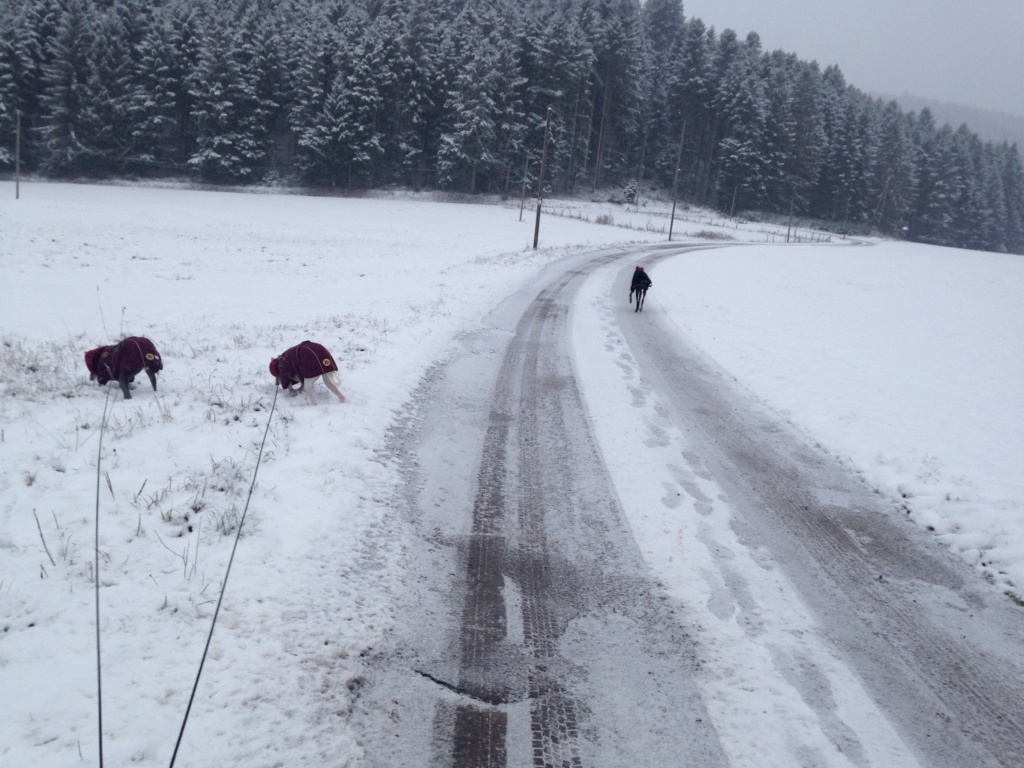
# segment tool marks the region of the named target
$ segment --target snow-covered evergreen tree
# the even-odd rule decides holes
[[[322,124],[327,103],[340,69],[338,42],[324,15],[310,6],[303,6],[300,17],[293,26],[291,37],[289,68],[292,74],[292,97],[289,107],[289,121],[294,137],[294,164],[302,179],[307,182],[336,183],[330,164],[330,155],[325,143],[327,135]]]
[[[43,66],[40,133],[45,147],[45,153],[42,161],[44,169],[56,176],[72,175],[87,171],[92,150],[82,139],[88,137],[90,122],[90,53],[93,43],[93,26],[92,7],[88,0],[64,0],[53,36],[47,41],[46,62]]]
[[[264,73],[254,68],[260,61],[261,44],[259,28],[253,22],[258,9],[242,1],[237,9],[230,8],[204,19],[200,57],[190,79],[189,95],[194,99],[197,136],[195,149],[188,162],[204,180],[224,183],[260,180],[269,168],[267,133],[268,112],[276,105],[263,99],[260,86]],[[237,19],[231,10],[240,10]]]
[[[767,126],[768,108],[764,83],[760,75],[760,41],[752,32],[732,60],[722,80],[717,102],[722,113],[723,137],[717,147],[719,205],[729,211],[763,207],[766,200],[768,185],[768,163],[771,153],[767,140]]]
[[[1001,249],[1011,253],[1024,255],[1024,171],[1017,146],[1004,144],[994,153],[1002,183],[1002,195],[1005,202],[1005,228]]]
[[[374,47],[372,38],[367,44],[357,49],[349,71],[343,82],[334,88],[337,99],[336,116],[340,129],[339,139],[343,146],[342,161],[346,167],[347,182],[350,187],[355,181],[366,186],[373,186],[373,164],[383,155],[383,134],[380,126],[381,96],[377,86],[379,73],[376,69],[378,50]]]
[[[909,226],[909,237],[920,242],[939,244],[953,241],[953,221],[957,213],[963,192],[952,131],[948,125],[938,129],[930,110],[924,109],[915,123],[914,139],[916,144],[917,174],[916,198]]]
[[[437,154],[437,176],[439,184],[444,187],[476,191],[476,179],[479,172],[489,170],[495,163],[496,132],[494,92],[496,88],[494,41],[484,36],[473,12],[467,11],[460,15],[446,42],[453,65],[457,62],[457,68],[448,70],[449,86],[445,102],[445,124]]]
[[[545,183],[551,189],[571,191],[585,178],[591,154],[591,127],[594,109],[594,87],[591,75],[594,58],[593,50],[576,16],[561,8],[551,7],[523,18],[518,43],[522,64],[518,72],[522,78],[522,133],[523,155],[517,158],[516,176],[522,181],[524,170],[531,190],[539,172],[548,108],[552,110],[552,126]]]
[[[853,89],[846,85],[845,79],[837,67],[827,67],[822,76],[821,111],[826,142],[818,181],[813,196],[812,214],[823,219],[845,222],[863,220],[865,207],[864,202],[868,196],[871,183],[871,121],[865,111],[865,100]]]
[[[810,193],[817,179],[824,154],[825,141],[820,108],[820,78],[816,68],[803,65],[794,55],[776,51],[769,56],[766,63],[769,78],[766,90],[768,109],[766,124],[766,205],[779,213],[791,205],[795,212],[802,213],[808,208]]]
[[[0,146],[7,147],[13,163],[17,112],[21,114],[21,168],[39,169],[44,151],[41,145],[39,128],[43,116],[42,98],[46,88],[44,81],[44,68],[49,58],[50,41],[55,34],[60,13],[59,0],[27,0],[26,2],[0,4],[0,97],[6,109],[6,118],[0,118]]]
[[[105,11],[95,17],[89,59],[88,93],[79,139],[89,150],[89,171],[98,174],[123,173],[132,169],[133,138],[135,131],[133,101],[136,94],[135,77],[137,71],[136,58],[148,19],[143,6],[133,0],[117,0]]]
[[[682,61],[686,29],[683,13],[683,3],[679,0],[649,0],[643,5],[642,18],[647,53],[645,65],[647,70],[644,78],[650,89],[645,112],[647,116],[645,129],[648,136],[645,162],[662,184],[669,184],[675,175],[679,141],[683,119],[678,101],[674,98],[686,73]]]
[[[676,151],[680,161],[680,193],[698,202],[706,201],[709,190],[712,154],[718,139],[719,117],[714,107],[717,84],[715,69],[718,44],[714,29],[708,30],[698,18],[687,22],[681,62],[682,73],[668,97],[679,106],[681,120],[680,137],[683,152]]]
[[[133,147],[140,170],[152,173],[164,173],[183,170],[194,149],[193,97],[189,90],[191,76],[198,66],[200,38],[196,13],[186,6],[178,4],[167,9],[157,17],[138,46],[135,87],[131,107],[134,117]]]
[[[916,183],[915,156],[916,151],[909,134],[908,121],[896,102],[889,102],[881,117],[879,129],[879,145],[874,177],[876,185],[872,192],[877,201],[872,210],[872,220],[876,227],[883,232],[904,237],[912,213]]]
[[[13,18],[0,18],[0,169],[14,164],[15,145],[17,141],[17,87],[15,81],[15,66],[17,60],[14,51]]]
[[[23,0],[0,3],[0,166],[12,160],[16,113],[22,114],[22,166],[53,175],[180,174],[191,169],[200,180],[239,184],[294,173],[306,183],[372,186],[387,184],[502,192],[536,182],[549,108],[552,116],[546,175],[548,193],[636,183],[639,177],[666,188],[677,181],[681,198],[720,207],[802,212],[846,226],[873,224],[888,233],[944,244],[1020,252],[1024,247],[1020,156],[1014,147],[984,145],[969,129],[940,127],[861,94],[832,66],[824,70],[784,52],[762,53],[756,33],[741,41],[730,29],[718,34],[695,18],[686,20],[679,0],[137,0]]]
[[[593,188],[597,189],[607,180],[633,173],[638,164],[643,132],[640,95],[648,90],[646,84],[640,82],[642,58],[642,26],[639,5],[635,0],[581,0],[584,16],[583,28],[591,43],[595,59],[592,74],[595,81],[595,103],[594,118],[591,128],[595,141],[593,149]]]
[[[524,155],[525,124],[521,93],[527,80],[521,76],[516,48],[509,42],[499,40],[494,63],[494,74],[495,78],[492,96],[494,107],[493,115],[495,126],[494,159],[489,176],[489,189],[498,189],[506,197],[513,167],[517,169]]]
[[[414,126],[418,121],[417,115],[422,107],[422,90],[419,86],[416,63],[410,54],[405,23],[406,11],[401,3],[391,2],[379,10],[365,32],[364,55],[371,59],[370,67],[379,103],[376,115],[376,131],[379,135],[379,151],[375,160],[375,175],[377,183],[384,184],[396,183],[402,177],[404,161],[409,157],[403,145],[416,135]]]

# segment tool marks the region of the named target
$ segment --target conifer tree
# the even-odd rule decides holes
[[[593,189],[599,188],[605,180],[628,173],[635,168],[642,132],[638,96],[645,88],[639,81],[642,30],[638,4],[633,0],[585,0],[583,7],[587,12],[585,31],[590,39],[595,58],[592,74],[595,80],[595,111],[592,133],[596,138],[593,153]]]
[[[478,173],[487,171],[495,162],[494,154],[496,137],[494,92],[495,86],[493,44],[480,34],[479,25],[473,24],[472,13],[463,13],[459,19],[446,43],[458,61],[458,69],[448,71],[449,85],[445,101],[445,121],[437,154],[437,176],[440,186],[475,192]]]
[[[377,74],[374,70],[375,50],[371,43],[357,49],[342,83],[335,84],[335,114],[340,128],[339,139],[342,145],[341,159],[345,166],[347,186],[352,186],[354,182],[364,186],[373,186],[373,165],[383,152],[382,136],[378,123],[382,101],[377,86]]]
[[[521,76],[516,48],[510,43],[499,41],[495,55],[494,70],[495,80],[492,95],[494,106],[493,115],[495,126],[494,160],[489,177],[489,190],[500,190],[504,196],[508,196],[508,188],[513,166],[518,167],[524,155],[525,122],[521,94],[527,80]],[[566,144],[564,130],[560,132],[562,146]]]
[[[135,87],[131,108],[134,115],[134,152],[141,169],[153,173],[182,172],[192,154],[196,140],[193,113],[193,97],[189,90],[192,74],[198,68],[200,37],[196,12],[183,5],[174,5],[157,15],[139,45]]]
[[[719,205],[729,212],[763,206],[767,193],[767,159],[770,154],[767,145],[767,107],[764,84],[759,74],[760,41],[752,32],[733,58],[723,78],[718,99],[722,115],[723,135],[717,149]]]
[[[548,108],[553,109],[553,125],[548,164],[550,171],[545,177],[552,189],[571,191],[586,177],[590,154],[594,99],[591,71],[594,60],[593,50],[576,18],[558,7],[524,18],[519,35],[518,47],[522,64],[519,73],[522,79],[522,128],[524,151],[519,172],[532,167],[534,179],[539,167]]]
[[[645,59],[646,72],[645,77],[650,89],[646,108],[647,156],[645,161],[663,184],[670,182],[675,173],[682,119],[680,105],[672,96],[679,92],[680,82],[685,75],[682,60],[686,30],[681,0],[648,0],[641,9],[647,55]]]
[[[60,0],[28,0],[22,3],[0,4],[0,100],[5,105],[7,120],[0,119],[0,146],[8,147],[12,163],[13,159],[17,113],[21,115],[21,167],[36,170],[41,167],[45,150],[41,142],[43,114],[42,100],[45,92],[44,69],[50,58],[51,41],[55,35],[61,12]]]
[[[898,236],[905,236],[911,215],[916,188],[915,149],[909,135],[908,120],[901,112],[897,103],[893,101],[888,103],[880,120],[878,155],[874,175],[876,186],[871,192],[876,199],[871,215],[874,225],[882,232]]]
[[[769,81],[767,85],[768,118],[766,124],[767,206],[780,213],[789,208],[798,213],[806,212],[810,204],[810,197],[818,177],[826,145],[820,106],[820,74],[815,66],[804,65],[793,55],[775,51],[768,58]]]
[[[0,165],[11,164],[16,114],[22,114],[22,166],[54,176],[194,173],[199,179],[231,185],[290,175],[306,183],[502,191],[536,179],[550,109],[547,192],[618,188],[640,177],[666,188],[678,179],[681,198],[718,207],[800,212],[846,226],[857,224],[933,243],[1018,252],[1024,250],[1022,172],[1016,147],[986,145],[966,127],[954,130],[859,93],[834,65],[823,71],[791,54],[762,52],[756,32],[741,41],[731,29],[718,34],[695,18],[686,20],[679,0],[121,0],[23,0],[0,3]]]
[[[197,66],[190,80],[189,94],[194,100],[197,132],[196,147],[188,162],[204,180],[223,183],[252,182],[260,179],[268,169],[267,140],[268,111],[275,105],[261,98],[260,83],[263,74],[258,68],[261,42],[251,21],[256,10],[250,6],[242,8],[241,18],[236,20],[227,12],[212,15],[204,20],[201,50]]]
[[[96,15],[93,25],[92,44],[88,52],[89,61],[86,104],[78,138],[88,148],[89,166],[86,170],[99,174],[125,172],[132,168],[133,136],[135,132],[133,101],[135,94],[136,53],[145,18],[139,8],[124,0],[119,0],[103,13]]]
[[[953,243],[953,221],[962,193],[962,182],[958,170],[952,130],[947,125],[938,130],[930,110],[924,109],[915,123],[915,133],[917,168],[916,198],[909,224],[909,237],[915,241],[936,244]]]
[[[855,126],[850,112],[846,109],[850,96],[845,79],[838,67],[829,65],[822,73],[818,105],[820,111],[825,142],[822,162],[814,194],[813,214],[824,219],[845,219],[850,193],[849,186],[852,181],[853,168],[857,162],[855,151]]]
[[[323,122],[325,111],[340,69],[339,43],[326,18],[314,8],[306,6],[300,20],[294,25],[291,41],[292,54],[289,63],[293,86],[288,118],[294,141],[294,165],[303,181],[314,183],[337,183],[329,164],[331,155],[326,144],[327,136]]]
[[[991,143],[982,144],[976,137],[971,137],[972,150],[981,154],[977,157],[979,177],[973,187],[973,193],[975,197],[974,207],[978,214],[975,230],[967,230],[966,247],[989,251],[1006,252],[1011,250],[1008,238],[1011,217],[1003,184],[999,174],[998,153]]]
[[[718,117],[713,107],[716,88],[713,71],[717,41],[713,30],[708,30],[699,19],[692,19],[686,26],[681,63],[681,75],[669,95],[673,102],[679,104],[679,134],[682,151],[677,153],[680,163],[680,193],[698,202],[706,200],[714,145],[717,141]]]
[[[13,19],[0,18],[0,169],[14,164],[14,146],[17,140],[17,124],[16,119],[18,97],[14,74],[16,63],[13,41]]]
[[[39,81],[41,77],[41,45],[32,16],[33,6],[23,6],[18,12],[0,15],[0,168],[13,165],[18,117],[20,112],[24,136],[30,133],[31,120],[38,115],[38,103]],[[32,157],[33,151],[23,137],[22,155],[23,159]]]
[[[65,0],[56,24],[53,36],[47,41],[46,62],[43,66],[40,133],[44,144],[43,168],[55,176],[65,176],[85,172],[88,168],[91,148],[81,139],[88,134],[90,98],[89,81],[90,77],[89,56],[93,40],[91,5],[87,0]]]
[[[378,124],[381,142],[381,155],[379,161],[379,182],[383,184],[405,183],[415,177],[415,169],[422,155],[418,133],[419,129],[428,119],[432,102],[429,87],[430,76],[424,69],[424,50],[429,43],[412,30],[424,31],[421,18],[414,12],[405,12],[397,2],[398,9],[388,17],[380,16],[372,24],[366,35],[368,41],[372,41],[375,59],[374,68],[380,102],[380,108]]]
[[[441,53],[443,25],[430,5],[417,4],[404,18],[402,45],[402,66],[397,69],[400,74],[396,99],[402,104],[400,121],[396,124],[395,136],[397,171],[406,182],[419,189],[432,181],[433,156],[439,141],[442,123],[441,117],[444,101],[443,63]]]
[[[1002,183],[1002,193],[1005,204],[1005,231],[1003,235],[1002,245],[999,249],[1011,253],[1024,255],[1024,172],[1017,146],[1004,144],[994,153]]]

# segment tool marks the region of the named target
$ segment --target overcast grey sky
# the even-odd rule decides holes
[[[1024,0],[682,0],[685,17],[698,17],[718,32],[731,27],[742,39],[752,30],[759,34],[765,51],[780,49],[795,53],[801,60],[816,60],[823,67],[837,63],[849,83],[863,91],[895,96],[910,95],[1010,113],[1024,117]]]

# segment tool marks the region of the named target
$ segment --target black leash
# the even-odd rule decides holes
[[[182,740],[212,639],[213,634],[227,585],[231,569],[255,485],[258,471],[261,461],[265,444],[276,405],[279,387],[275,386],[275,392],[267,423],[258,454],[247,498],[225,574],[224,582],[219,596],[200,663],[169,766],[173,768]]]
[[[99,511],[101,476],[102,450],[103,437],[107,423],[111,389],[108,385],[99,435],[99,443],[97,453],[97,467],[95,509],[94,554],[96,649],[97,682],[99,767],[103,768],[104,763],[103,754],[103,715],[102,692],[101,638],[100,619],[100,561],[99,538]]]

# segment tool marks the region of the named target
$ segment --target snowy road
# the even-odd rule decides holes
[[[357,713],[370,765],[501,766],[1015,766],[1024,752],[1023,620],[1018,610],[895,514],[889,503],[819,449],[805,443],[743,394],[659,315],[655,291],[639,317],[624,304],[629,272],[636,261],[651,264],[686,249],[676,246],[630,254],[613,250],[559,262],[496,310],[487,329],[463,339],[463,352],[432,371],[391,442],[405,473],[402,621],[390,645],[369,663],[374,671]]]

